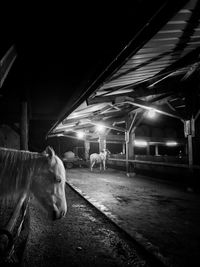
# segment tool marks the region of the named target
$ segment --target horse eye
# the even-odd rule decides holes
[[[61,183],[61,178],[57,177],[55,179],[57,183]]]

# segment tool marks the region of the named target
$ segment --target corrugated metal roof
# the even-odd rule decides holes
[[[112,91],[117,86],[123,87],[129,85],[133,86],[139,82],[150,79],[164,70],[182,57],[183,57],[191,51],[199,47],[200,43],[200,21],[198,17],[194,18],[194,12],[197,1],[191,1],[182,9],[163,27],[159,30],[155,36],[140,49],[137,53],[130,57],[127,61],[109,80],[105,81],[104,85],[100,87],[96,93],[96,95],[100,95],[104,92]]]
[[[184,115],[178,112],[185,110],[185,99],[184,94],[181,94],[180,88],[177,90],[176,86],[184,81],[199,69],[200,37],[200,3],[196,0],[192,0],[180,9],[164,26],[159,29],[155,35],[136,51],[132,52],[120,66],[106,79],[96,89],[87,99],[88,106],[83,109],[75,110],[67,117],[53,130],[53,134],[61,132],[65,129],[73,131],[87,127],[92,131],[95,123],[102,121],[110,127],[119,123],[125,122],[128,112],[140,112],[145,109],[149,109],[153,106],[158,105],[165,115],[165,111],[175,117],[180,118]]]

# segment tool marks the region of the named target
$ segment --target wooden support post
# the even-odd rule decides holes
[[[125,154],[126,152],[126,150],[125,143],[122,143],[122,153]]]
[[[159,156],[158,144],[156,144],[155,147],[155,156]]]
[[[128,175],[129,169],[129,161],[128,163],[129,157],[129,132],[127,132],[129,131],[125,132],[125,136],[126,146],[126,171]]]
[[[129,135],[129,159],[133,159],[134,155],[134,145],[135,133],[133,132],[132,131]]]
[[[188,135],[188,162],[190,170],[192,170],[193,164],[193,148],[192,139],[192,135]]]
[[[89,154],[90,146],[90,142],[88,140],[84,140],[85,154],[85,159],[86,161],[89,160]]]
[[[99,153],[105,149],[106,149],[106,140],[105,135],[99,135]]]
[[[195,135],[195,122],[193,118],[193,117],[189,120],[184,121],[184,134],[186,138],[187,136],[188,144],[187,148],[188,156],[188,161],[189,167],[192,171],[193,167],[193,138]]]
[[[27,105],[27,101],[26,103],[25,101],[21,103],[21,113],[20,130],[20,149],[23,150],[28,150],[28,114],[27,109],[28,109]]]
[[[126,171],[128,176],[130,171],[131,172],[129,164],[129,159],[133,160],[134,158],[134,145],[135,133],[130,133],[128,130],[126,133]]]
[[[134,147],[135,131],[137,127],[138,123],[139,122],[135,123],[137,115],[137,113],[135,113],[134,117],[128,118],[127,123],[127,130],[125,134],[126,148],[126,171],[128,176],[129,176],[129,172],[131,171],[129,167],[129,159],[134,159]]]
[[[150,155],[150,146],[148,141],[147,144],[147,155]]]
[[[194,159],[193,144],[193,138],[195,135],[195,122],[192,115],[191,120],[185,120],[184,123],[184,133],[185,137],[187,137],[188,144],[187,146],[188,160],[189,172],[190,174],[188,183],[187,190],[193,190],[192,187],[193,187],[194,171],[193,167],[194,163]]]

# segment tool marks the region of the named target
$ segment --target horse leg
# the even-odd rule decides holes
[[[106,168],[105,164],[105,160],[104,159],[103,164],[104,172]]]
[[[91,172],[93,169],[93,165],[94,167],[95,162],[92,162],[91,165]]]
[[[102,163],[100,161],[100,172],[102,169]]]

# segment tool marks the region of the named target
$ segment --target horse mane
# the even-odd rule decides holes
[[[18,150],[5,148],[0,148],[0,198],[15,194],[17,192],[21,189],[28,190],[31,181],[31,177],[33,170],[37,167],[41,168],[47,162],[47,158],[44,154],[35,152],[31,152],[22,150]]]

